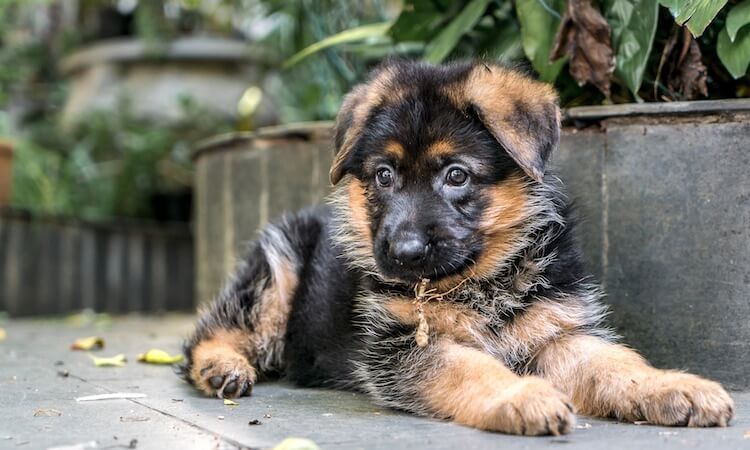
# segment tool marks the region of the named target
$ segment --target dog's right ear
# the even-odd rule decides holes
[[[362,131],[362,125],[357,125],[364,121],[369,111],[363,111],[361,105],[365,104],[366,97],[367,85],[357,85],[349,94],[348,93],[345,97],[336,119],[334,130],[335,156],[329,174],[330,180],[333,185],[336,185],[346,173],[345,164],[349,157]]]
[[[335,139],[335,155],[330,172],[330,180],[335,186],[347,172],[346,165],[362,134],[366,124],[373,110],[387,102],[397,101],[404,95],[404,88],[396,82],[400,64],[394,60],[390,60],[381,64],[372,74],[367,82],[356,86],[344,99],[336,120],[334,133]]]

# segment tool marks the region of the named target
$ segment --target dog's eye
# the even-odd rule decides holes
[[[393,180],[392,171],[388,168],[381,168],[377,170],[376,177],[377,182],[379,186],[383,187],[387,187],[391,185]]]
[[[467,172],[462,169],[458,168],[453,168],[449,170],[446,178],[448,183],[454,186],[461,186],[465,184],[468,180],[468,176]]]

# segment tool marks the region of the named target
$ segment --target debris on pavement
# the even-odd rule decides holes
[[[224,399],[223,401],[224,405],[231,406],[237,406],[240,404],[230,399]]]
[[[107,394],[102,394],[79,397],[75,399],[77,402],[98,401],[102,400],[125,399],[132,399],[145,398],[148,396],[142,393],[111,393]]]
[[[80,338],[75,340],[71,346],[71,350],[87,351],[91,351],[100,350],[104,348],[105,342],[103,338],[96,336],[88,336],[90,337]]]
[[[96,367],[122,367],[126,365],[127,359],[124,354],[118,354],[111,357],[98,357],[90,356],[92,359]]]
[[[592,425],[589,423],[583,423],[575,426],[576,429],[588,429],[592,428]]]
[[[253,419],[248,422],[248,425],[252,426],[257,425],[262,425],[262,422],[260,420],[256,419]]]
[[[138,355],[137,360],[141,362],[152,364],[156,364],[171,365],[182,361],[184,357],[180,354],[172,356],[165,351],[158,349],[151,349],[144,353]]]
[[[150,418],[149,417],[137,416],[120,416],[120,422],[145,422],[150,420]]]
[[[6,340],[7,334],[4,328],[0,328],[0,341]]]
[[[47,450],[82,450],[95,449],[99,448],[96,441],[92,440],[92,441],[85,442],[71,445],[58,446],[52,447],[47,448]]]
[[[219,420],[224,420],[225,416],[221,415],[220,415],[216,418]]]
[[[70,373],[71,372],[67,369],[63,369],[65,370],[59,370],[56,372],[59,377],[65,378],[69,377]]]
[[[273,450],[320,450],[318,446],[311,440],[302,438],[297,438],[291,437],[285,439],[280,443],[273,448]]]
[[[746,439],[750,439],[750,431],[745,431],[744,435],[743,433],[743,438]]]
[[[272,417],[270,413],[265,413],[263,417],[267,419],[270,419]]]
[[[62,416],[62,412],[56,409],[50,408],[38,408],[34,410],[33,415],[35,417],[53,417]]]

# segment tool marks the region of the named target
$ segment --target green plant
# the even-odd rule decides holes
[[[747,95],[750,63],[750,0],[550,0],[406,0],[396,20],[362,26],[331,36],[302,50],[286,61],[289,68],[322,48],[355,43],[396,46],[410,44],[418,56],[430,62],[474,56],[506,60],[525,58],[542,80],[556,83],[566,104],[674,99],[692,99],[700,93],[730,97]],[[683,26],[692,34],[686,37],[678,30]],[[592,83],[597,89],[578,86],[586,83]],[[561,71],[567,62],[570,74]]]

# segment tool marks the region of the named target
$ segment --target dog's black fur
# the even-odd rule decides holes
[[[478,62],[438,66],[406,62],[389,62],[376,71],[369,82],[356,88],[343,104],[336,128],[336,158],[330,175],[337,186],[328,205],[290,215],[267,227],[250,249],[230,284],[202,314],[193,337],[185,344],[185,378],[206,393],[225,397],[247,394],[258,376],[281,373],[299,385],[350,388],[366,391],[378,403],[420,414],[447,417],[481,428],[524,434],[563,433],[573,424],[570,401],[551,386],[536,385],[534,374],[554,380],[561,362],[544,352],[567,339],[583,339],[577,349],[605,346],[624,352],[601,324],[604,313],[598,290],[587,277],[573,232],[574,219],[558,180],[544,170],[548,157],[559,138],[559,114],[552,90],[511,70]],[[451,406],[495,396],[494,390],[471,399],[473,386],[511,384],[524,382],[536,386],[525,390],[548,399],[515,400],[530,410],[512,414],[486,407]],[[578,391],[566,392],[581,411],[599,415],[613,415],[627,420],[647,415],[577,398]],[[413,307],[415,285],[425,278],[440,295],[437,300]],[[489,378],[487,367],[497,364],[525,377]],[[424,323],[428,328],[426,344],[418,344],[415,335]],[[725,424],[731,415],[723,415],[698,425]],[[441,376],[460,380],[451,385],[435,378]],[[458,372],[450,365],[459,358],[463,362]],[[641,360],[627,353],[634,366]]]

